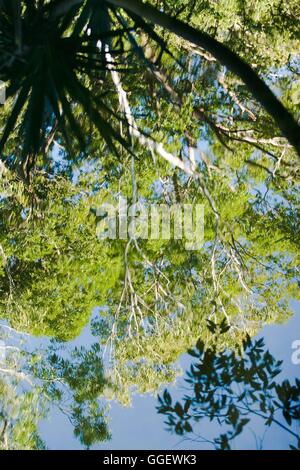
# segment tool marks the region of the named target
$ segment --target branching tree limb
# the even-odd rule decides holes
[[[255,98],[262,106],[273,118],[283,134],[294,147],[300,158],[300,127],[292,115],[278,99],[270,89],[251,67],[241,58],[227,47],[206,33],[198,30],[167,14],[148,4],[143,3],[141,0],[107,0],[110,4],[124,9],[170,31],[176,35],[205,50],[218,60],[241,79]],[[52,16],[59,16],[69,11],[72,7],[82,4],[82,0],[64,0],[56,6]]]

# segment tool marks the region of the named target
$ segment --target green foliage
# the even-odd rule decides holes
[[[54,2],[22,2],[21,51],[14,57],[16,25],[10,2],[1,0],[0,29],[7,32],[0,35],[0,78],[8,82],[8,100],[0,111],[1,144],[0,169],[0,317],[16,330],[65,343],[77,338],[90,321],[95,345],[62,353],[60,343],[45,350],[24,353],[29,365],[19,364],[18,372],[29,374],[33,390],[20,395],[5,375],[0,393],[3,400],[3,425],[7,426],[7,443],[0,441],[4,448],[43,448],[36,426],[44,411],[44,400],[64,410],[65,387],[68,391],[68,416],[81,443],[87,448],[109,438],[107,409],[100,400],[105,397],[129,405],[133,393],[156,393],[162,384],[173,382],[181,372],[174,363],[188,350],[202,365],[193,369],[192,378],[198,391],[199,370],[205,374],[207,388],[237,379],[251,384],[258,404],[270,412],[262,396],[277,365],[268,356],[262,356],[261,345],[247,345],[245,358],[258,360],[259,370],[243,368],[242,360],[236,355],[248,334],[252,337],[267,323],[285,322],[292,314],[290,300],[299,298],[298,264],[299,260],[299,165],[294,150],[280,137],[274,123],[252,98],[244,85],[208,54],[133,15],[87,1],[84,6],[52,20]],[[288,109],[296,114],[298,105],[296,2],[236,0],[214,2],[166,0],[158,6],[214,36],[244,57],[276,91]],[[203,204],[205,212],[204,247],[192,252],[185,249],[185,240],[98,240],[97,235],[97,209],[105,202],[117,202],[119,196],[149,204]],[[226,412],[230,432],[216,438],[217,447],[226,448],[247,424],[234,400],[220,404],[210,395],[204,413],[216,418],[209,405]],[[161,403],[175,419],[171,423],[177,434],[193,432],[192,418],[186,419],[194,405],[197,416],[199,404],[193,397],[173,406],[167,391]],[[120,102],[120,92],[112,77],[111,65],[98,42],[109,47],[123,92],[127,97],[140,137],[133,136]],[[196,154],[194,175],[172,167],[144,138],[145,133],[166,151],[190,165],[189,152],[192,147]],[[290,401],[298,398],[296,387],[285,383],[272,388],[270,393],[276,393],[288,425],[295,418],[289,412]],[[199,337],[206,349],[192,349]],[[263,368],[269,366],[266,381]]]
[[[1,296],[0,315],[9,319],[12,325],[18,329],[38,335],[53,336],[62,340],[68,340],[78,336],[88,320],[94,307],[104,302],[103,293],[114,286],[121,268],[117,249],[100,244],[96,236],[96,226],[95,217],[90,211],[92,204],[96,204],[97,199],[90,198],[61,178],[57,182],[42,176],[35,180],[35,184],[29,191],[20,183],[9,182],[9,191],[0,203],[1,217],[1,244],[8,262],[1,274],[0,283]]]
[[[0,447],[4,449],[38,450],[46,447],[39,434],[39,422],[49,417],[50,411],[55,407],[69,420],[74,432],[74,436],[78,438],[81,444],[88,448],[97,443],[110,439],[107,415],[108,408],[101,399],[105,388],[110,387],[104,372],[101,347],[97,343],[88,348],[64,347],[61,343],[53,341],[47,343],[41,342],[34,349],[26,335],[19,333],[10,327],[6,329],[4,325],[0,324],[1,337],[5,340],[1,346],[2,357],[1,366],[0,394],[1,398],[0,419]]]
[[[44,405],[39,396],[40,391],[38,390],[28,392],[24,389],[22,394],[18,391],[16,382],[4,380],[1,376],[0,385],[0,395],[1,399],[0,416],[0,450],[36,450],[45,448],[45,444],[41,439],[38,432],[38,425],[40,420],[44,418],[45,414]]]

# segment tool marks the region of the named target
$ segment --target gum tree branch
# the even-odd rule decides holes
[[[270,89],[251,67],[251,66],[225,45],[221,43],[206,33],[198,30],[180,20],[175,18],[140,0],[107,0],[107,3],[124,9],[148,21],[169,31],[191,43],[205,50],[218,60],[241,79],[255,98],[261,105],[272,117],[283,134],[295,149],[300,157],[300,127],[292,115],[278,99]],[[79,6],[83,4],[83,0],[64,0],[55,7],[52,14],[53,17],[62,15],[69,11],[73,6]]]

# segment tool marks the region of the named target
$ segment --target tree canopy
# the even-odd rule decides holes
[[[37,435],[37,421],[48,412],[49,403],[54,403],[69,416],[77,436],[86,448],[110,437],[103,397],[129,404],[134,391],[156,393],[161,385],[174,381],[180,372],[175,361],[200,339],[208,349],[214,344],[214,325],[222,325],[222,333],[212,361],[240,350],[248,336],[253,337],[265,324],[283,322],[292,315],[291,300],[299,298],[299,127],[297,123],[299,99],[299,39],[297,35],[298,2],[292,0],[284,5],[281,1],[190,1],[44,0],[0,0],[0,79],[6,83],[6,101],[0,109],[0,324],[9,326],[14,337],[21,332],[36,338],[50,338],[55,342],[40,351],[17,344],[22,353],[12,356],[0,375],[1,396],[5,397],[2,413],[2,447],[42,448],[44,444]],[[104,221],[98,210],[104,203],[117,204],[121,196],[131,204],[196,205],[204,206],[204,244],[197,250],[186,250],[186,239],[143,238],[105,239],[98,236],[99,225]],[[67,343],[77,338],[87,325],[92,329],[94,345],[75,350]],[[26,440],[18,426],[30,409]],[[16,388],[28,378],[31,386],[20,396]],[[64,388],[68,389],[68,410],[63,410]],[[14,407],[16,418],[6,418]],[[66,346],[69,350],[67,359],[61,351]]]

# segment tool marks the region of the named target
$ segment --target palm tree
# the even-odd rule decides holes
[[[112,150],[116,151],[114,141],[118,141],[122,146],[127,146],[127,142],[109,122],[106,116],[113,116],[114,112],[107,105],[104,100],[92,93],[87,83],[96,73],[98,78],[104,78],[106,70],[105,56],[100,56],[96,41],[106,41],[113,36],[122,36],[123,31],[100,31],[92,37],[81,34],[86,23],[79,20],[74,24],[74,18],[78,12],[79,6],[71,8],[70,12],[58,18],[51,14],[53,5],[43,1],[29,1],[23,6],[24,2],[3,0],[0,3],[0,50],[1,54],[0,67],[0,78],[9,84],[7,91],[7,98],[13,97],[14,102],[0,139],[0,152],[3,152],[6,144],[21,117],[18,129],[22,144],[22,150],[13,149],[9,157],[22,178],[26,178],[34,165],[37,153],[50,142],[53,133],[58,127],[63,135],[67,146],[70,140],[67,127],[68,124],[83,150],[86,140],[74,114],[74,104],[78,104],[90,118]],[[89,6],[83,13],[87,22],[93,18],[94,10]],[[114,49],[114,57],[118,56],[118,50]]]

